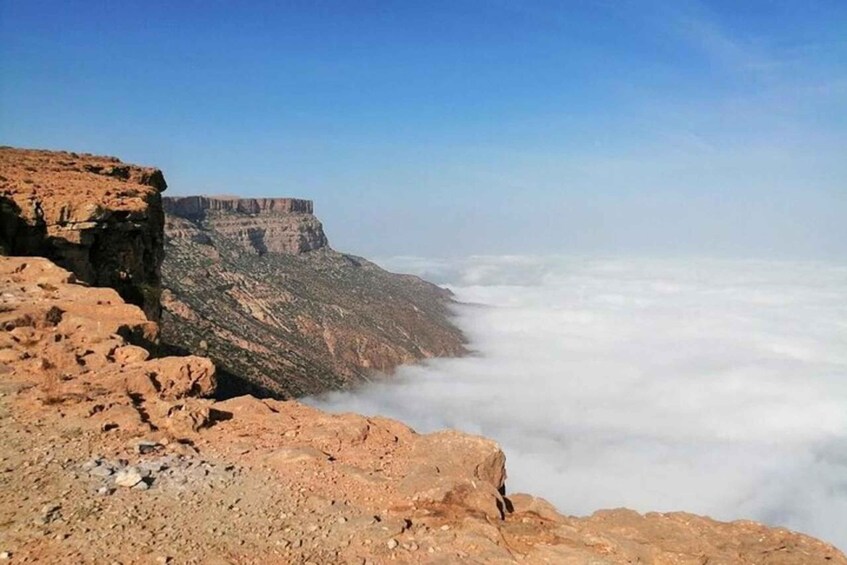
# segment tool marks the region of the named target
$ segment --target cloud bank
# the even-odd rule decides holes
[[[466,358],[441,360],[402,368],[393,379],[377,382],[350,393],[336,393],[311,401],[325,408],[401,418],[421,432],[449,427],[496,438],[508,456],[509,491],[525,491],[548,498],[565,514],[588,514],[599,508],[626,506],[642,511],[685,510],[725,520],[750,518],[807,532],[847,549],[847,354],[847,264],[712,260],[653,260],[507,256],[434,262],[406,257],[385,262],[392,269],[417,273],[452,287],[461,302],[456,314],[476,353]]]

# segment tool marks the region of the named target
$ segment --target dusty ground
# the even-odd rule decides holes
[[[380,520],[346,504],[313,496],[307,488],[281,489],[272,475],[260,469],[249,469],[202,454],[185,445],[173,443],[141,456],[134,441],[126,442],[121,436],[83,429],[53,417],[24,422],[13,416],[9,406],[17,387],[6,383],[0,399],[0,445],[4,445],[0,469],[0,551],[10,552],[13,562],[112,563],[297,563],[366,562],[347,550],[355,537],[372,558],[401,559],[422,551],[442,552],[437,545],[415,546],[412,534],[400,535],[405,524]],[[85,464],[97,456],[130,462],[160,461],[170,455],[174,462],[155,476],[146,491],[112,485],[109,479],[89,474]],[[389,539],[402,540],[403,544],[389,550]]]

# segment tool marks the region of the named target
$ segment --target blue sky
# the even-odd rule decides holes
[[[110,154],[164,169],[172,195],[196,193],[312,197],[336,248],[368,255],[450,255],[470,253],[571,253],[825,257],[847,257],[847,2],[714,1],[474,2],[233,2],[197,1],[53,2],[6,0],[0,2],[0,143]]]

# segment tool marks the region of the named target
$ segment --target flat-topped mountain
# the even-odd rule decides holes
[[[297,254],[326,247],[328,243],[321,224],[313,214],[313,203],[308,200],[283,198],[242,199],[198,196],[163,198],[164,210],[169,216],[169,233],[178,238],[181,229],[193,234],[193,227],[204,223],[219,233],[238,243],[247,251],[259,254],[274,253]]]
[[[322,392],[365,380],[376,371],[387,373],[399,365],[431,357],[461,355],[464,351],[462,333],[450,322],[450,292],[415,277],[390,273],[367,260],[332,251],[309,199],[240,199],[193,196],[163,199],[166,214],[165,235],[163,340],[176,351],[200,351],[212,358],[228,378],[222,380],[223,394],[248,390],[257,394],[287,397]]]

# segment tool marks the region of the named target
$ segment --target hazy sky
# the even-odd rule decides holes
[[[847,5],[843,0],[809,2],[585,1],[581,2],[467,1],[388,2],[36,1],[0,1],[0,144],[104,153],[165,169],[170,194],[210,193],[311,197],[335,247],[368,255],[430,255],[531,252],[681,254],[820,257],[847,256]]]

